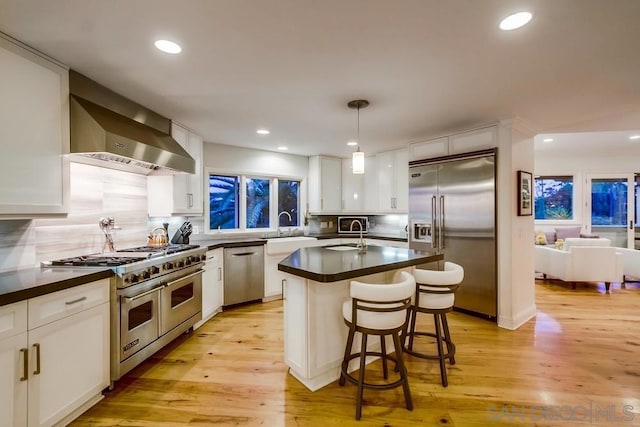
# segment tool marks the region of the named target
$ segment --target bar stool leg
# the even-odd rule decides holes
[[[360,420],[361,416],[364,385],[366,355],[367,339],[367,334],[363,332],[362,335],[362,344],[360,358],[360,369],[357,387],[356,417],[356,420]]]
[[[350,326],[349,331],[345,350],[345,354],[343,359],[341,373],[339,380],[339,385],[344,387],[346,380],[344,373],[347,371],[349,362],[349,357],[351,354],[353,343],[355,332],[354,328]]]
[[[410,390],[408,380],[407,370],[403,360],[403,352],[401,343],[398,334],[394,332],[393,338],[396,355],[397,363],[402,381],[404,395],[406,407],[409,410],[413,410],[413,404]]]
[[[385,336],[381,334],[380,338],[381,350],[381,356],[383,367],[383,376],[385,380],[388,379],[388,369],[387,364],[386,349]]]
[[[408,348],[413,351],[413,344],[415,332],[416,322],[417,312],[416,310],[412,308],[411,310],[412,314],[411,323],[409,333],[409,343]]]
[[[441,314],[443,326],[444,331],[445,341],[447,345],[447,351],[450,356],[449,359],[451,365],[455,365],[455,347],[452,342],[448,325],[446,313]]]
[[[445,362],[443,355],[442,342],[442,337],[440,319],[438,314],[434,312],[435,330],[436,338],[438,350],[438,356],[440,368],[442,383],[443,387],[447,387],[448,385],[446,373],[446,369]]]

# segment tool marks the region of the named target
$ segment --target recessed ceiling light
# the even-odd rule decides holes
[[[255,132],[262,135],[266,135],[270,134],[270,131],[265,129],[259,129]]]
[[[519,28],[527,24],[532,18],[532,14],[528,12],[519,12],[508,16],[501,21],[499,27],[500,29],[505,31],[512,30]]]
[[[182,49],[177,43],[167,40],[157,40],[154,44],[156,48],[166,53],[175,54],[179,54],[182,50]]]
[[[640,139],[640,135],[633,135],[628,138],[631,140],[635,140]]]
[[[355,146],[359,144],[355,141],[350,141],[346,143],[348,144],[346,145],[351,146]]]
[[[544,141],[542,142],[553,142],[553,138],[546,138],[542,140]]]
[[[277,149],[281,151],[285,151],[288,150],[288,147],[284,146],[278,146]]]

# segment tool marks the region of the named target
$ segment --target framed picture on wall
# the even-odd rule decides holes
[[[518,216],[531,216],[533,211],[533,201],[532,197],[533,193],[533,181],[532,173],[524,171],[518,171],[517,175],[518,181]]]

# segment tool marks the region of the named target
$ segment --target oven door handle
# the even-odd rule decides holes
[[[185,276],[183,276],[173,281],[166,283],[164,287],[169,287],[176,283],[181,282],[197,275],[202,275],[203,271],[204,270],[200,269],[195,272]]]
[[[149,290],[136,295],[132,297],[123,297],[123,301],[125,304],[129,304],[134,301],[138,299],[158,291],[166,287],[167,285],[164,281],[162,284]]]

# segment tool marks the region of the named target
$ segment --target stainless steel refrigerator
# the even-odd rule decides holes
[[[444,259],[461,265],[465,272],[464,279],[455,296],[455,308],[496,320],[497,314],[496,198],[496,150],[486,150],[462,156],[441,157],[437,159],[409,162],[409,215],[410,227],[409,240],[410,248],[420,250],[435,250],[444,255]],[[434,265],[424,265],[419,267],[434,269]]]

